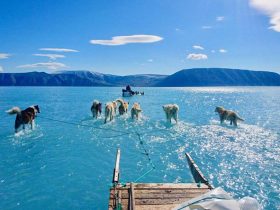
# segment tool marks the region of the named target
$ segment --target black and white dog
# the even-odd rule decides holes
[[[91,111],[94,119],[95,118],[97,118],[100,114],[101,116],[102,108],[102,102],[101,104],[98,100],[94,100],[92,105],[91,107]]]
[[[31,106],[24,110],[22,110],[18,107],[14,107],[6,112],[11,115],[16,114],[15,125],[15,132],[17,133],[20,126],[22,125],[24,130],[25,128],[25,124],[31,124],[31,129],[33,129],[34,125],[34,120],[36,116],[37,113],[40,113],[40,110],[38,105],[34,105],[36,106]]]

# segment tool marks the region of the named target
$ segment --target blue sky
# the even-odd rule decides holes
[[[170,74],[182,69],[201,67],[221,67],[271,71],[280,72],[280,0],[133,0],[58,0],[1,0],[0,5],[0,72],[17,72],[38,71],[53,72],[63,70],[87,70],[118,75],[152,73],[161,74]]]

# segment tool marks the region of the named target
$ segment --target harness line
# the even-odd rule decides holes
[[[143,174],[136,178],[134,182],[136,182],[140,180],[140,179],[144,177],[151,172],[156,169],[156,167],[150,156],[150,155],[144,144],[145,143],[141,136],[142,135],[144,134],[151,135],[152,132],[158,132],[156,131],[149,131],[144,133],[134,132],[127,132],[113,129],[109,128],[103,128],[86,124],[84,124],[73,122],[69,122],[57,119],[50,118],[41,116],[36,116],[36,117],[44,119],[51,121],[78,126],[93,128],[101,130],[109,130],[113,132],[120,133],[122,134],[120,134],[112,136],[100,137],[103,138],[113,138],[128,135],[134,134],[137,135],[139,142],[139,143],[142,148],[144,152],[140,154],[144,154],[147,157],[149,164],[153,167],[147,171]],[[166,131],[163,129],[158,129],[158,131]]]

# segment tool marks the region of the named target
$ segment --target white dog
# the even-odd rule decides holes
[[[140,104],[138,103],[134,103],[132,108],[131,111],[131,116],[133,120],[136,116],[136,119],[139,119],[140,115],[140,111],[141,113],[142,111],[140,107]]]
[[[115,102],[110,102],[106,104],[105,109],[105,119],[104,123],[107,123],[108,119],[110,121],[112,121],[115,115],[116,110],[117,106],[117,103]]]
[[[177,124],[178,120],[178,116],[179,106],[176,104],[168,104],[166,105],[163,106],[164,113],[165,111],[167,122],[168,120],[171,124],[171,119],[173,118],[176,122]]]

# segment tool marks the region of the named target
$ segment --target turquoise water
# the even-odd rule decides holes
[[[136,96],[128,99],[131,105],[135,101],[140,102],[143,112],[142,119],[138,121],[132,121],[129,116],[117,116],[114,121],[105,125],[103,124],[104,116],[94,121],[91,117],[90,108],[92,100],[97,99],[105,103],[120,97],[120,88],[20,87],[0,87],[0,94],[0,163],[0,209],[106,209],[109,195],[108,191],[112,178],[116,149],[121,147],[121,182],[134,181],[151,168],[150,164],[134,132],[140,133],[145,145],[156,168],[138,181],[141,182],[193,182],[183,153],[189,152],[213,185],[222,187],[236,198],[251,196],[257,199],[265,209],[280,209],[280,143],[279,139],[280,121],[280,87],[241,87],[235,88],[229,87],[207,88],[142,88],[145,92],[145,96]],[[38,104],[42,111],[36,121],[36,128],[32,131],[28,129],[15,135],[13,127],[15,116],[9,116],[4,111],[16,105],[25,108],[33,104]],[[215,106],[223,106],[229,109],[235,110],[246,120],[236,128],[226,125],[219,125],[218,117],[214,112]],[[161,106],[168,103],[177,103],[180,107],[178,125],[168,125],[165,121],[165,117]],[[81,124],[88,126],[68,124],[49,120],[42,117]],[[119,133],[111,130],[101,130],[93,127],[129,132],[130,134]]]

